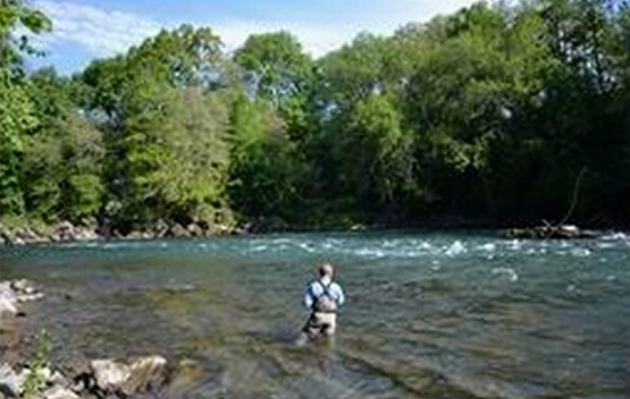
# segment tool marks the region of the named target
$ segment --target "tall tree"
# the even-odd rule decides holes
[[[24,73],[22,69],[22,56],[34,52],[25,36],[16,37],[16,30],[19,25],[23,26],[32,33],[39,33],[50,29],[50,21],[39,11],[27,6],[26,2],[21,0],[3,0],[0,4],[0,215],[19,213],[23,212],[23,200],[19,185],[19,167],[23,146],[23,142],[25,133],[36,126],[38,122],[34,115],[33,106],[26,93],[25,88]]]
[[[231,119],[231,127],[233,139],[230,161],[230,180],[229,193],[234,209],[245,218],[280,218],[286,221],[295,221],[304,218],[299,186],[303,179],[303,166],[296,155],[296,147],[287,134],[284,123],[266,103],[258,101],[252,101],[242,95],[234,102]]]
[[[164,31],[130,51],[125,57],[95,63],[86,70],[82,80],[92,88],[86,93],[92,119],[104,121],[107,132],[106,144],[110,155],[107,160],[108,202],[105,208],[108,217],[125,228],[137,223],[149,222],[164,218],[185,222],[199,218],[214,218],[212,209],[224,207],[223,188],[227,166],[227,146],[225,141],[227,128],[227,94],[220,94],[233,84],[229,63],[221,51],[221,41],[207,28],[196,29],[186,25],[172,31]]]

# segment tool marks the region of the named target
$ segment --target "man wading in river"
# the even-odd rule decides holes
[[[303,336],[302,341],[306,338],[314,339],[320,336],[331,337],[335,334],[336,328],[336,312],[339,306],[343,304],[345,300],[344,294],[341,286],[333,281],[334,269],[330,263],[322,263],[318,269],[319,278],[308,284],[303,301],[305,307],[311,311],[309,319],[303,329]]]

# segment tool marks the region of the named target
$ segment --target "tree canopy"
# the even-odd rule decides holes
[[[85,225],[103,224],[123,232],[161,221],[214,225],[272,221],[304,227],[339,227],[362,223],[401,225],[443,220],[480,220],[494,224],[561,220],[571,207],[571,219],[586,224],[630,223],[630,4],[611,0],[536,0],[517,4],[481,2],[423,24],[409,23],[388,37],[362,33],[350,43],[316,60],[309,55],[295,36],[286,31],[252,35],[235,52],[227,52],[213,29],[188,25],[160,33],[119,56],[93,62],[71,77],[60,76],[52,69],[25,71],[23,59],[38,54],[17,32],[20,27],[37,34],[52,28],[46,16],[20,0],[0,2],[0,218],[15,216],[52,222],[66,220]]]

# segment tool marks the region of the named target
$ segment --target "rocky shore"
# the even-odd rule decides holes
[[[64,221],[51,226],[41,227],[22,226],[15,228],[8,228],[0,223],[0,245],[20,245],[44,243],[71,242],[94,241],[110,239],[126,239],[133,240],[169,238],[202,237],[208,236],[241,234],[244,230],[223,225],[210,225],[204,222],[196,223],[191,223],[186,226],[175,223],[170,223],[159,221],[153,224],[139,227],[131,231],[125,232],[100,226],[76,226],[69,222]]]
[[[51,365],[43,364],[36,367],[25,365],[16,369],[7,364],[0,364],[0,398],[60,399],[101,398],[129,398],[148,393],[157,393],[165,387],[171,376],[171,371],[166,360],[160,356],[150,356],[122,361],[107,359],[94,360],[90,362],[88,369],[75,375],[65,375]]]
[[[25,303],[42,299],[43,295],[31,282],[24,280],[0,282],[0,399],[24,398],[31,399],[128,399],[136,397],[154,397],[161,394],[165,397],[178,396],[176,391],[190,382],[190,371],[195,365],[185,360],[174,368],[163,356],[155,355],[125,359],[96,359],[89,361],[82,360],[72,367],[63,367],[51,364],[49,349],[40,347],[42,337],[37,337],[35,352],[24,358],[9,355],[21,341],[26,338],[19,328],[19,320],[28,317],[23,308]]]
[[[527,228],[512,228],[504,231],[504,237],[512,239],[516,238],[521,239],[571,239],[596,238],[602,234],[598,231],[582,229],[574,225],[559,225],[555,226],[547,224],[547,225],[536,226]]]

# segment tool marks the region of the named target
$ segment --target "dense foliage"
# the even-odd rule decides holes
[[[1,0],[0,13],[0,216],[112,226],[122,232],[160,221],[222,225],[250,222],[312,226],[344,226],[360,223],[396,224],[446,220],[482,220],[494,224],[570,220],[586,224],[630,222],[630,43],[630,5],[611,0],[536,0],[515,5],[478,3],[449,16],[438,17],[425,24],[408,24],[389,37],[360,34],[353,42],[321,58],[313,60],[288,31],[251,36],[233,55],[225,52],[219,38],[210,29],[187,26],[163,32],[118,57],[96,61],[72,77],[61,77],[51,68],[27,74],[21,59],[33,52],[25,39],[16,36],[19,27],[38,33],[51,28],[46,17],[19,0]]]

